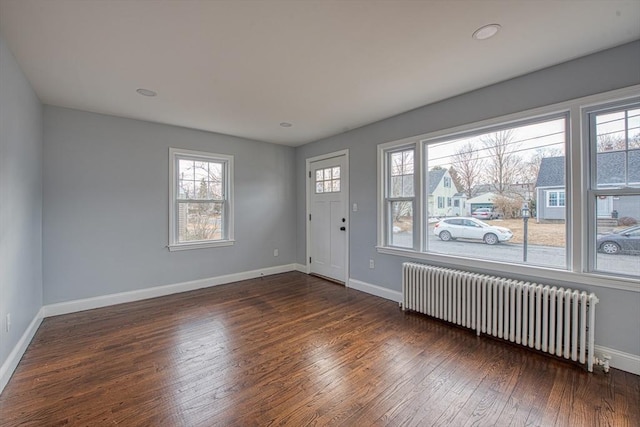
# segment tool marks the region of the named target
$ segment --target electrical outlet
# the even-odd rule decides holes
[[[375,264],[373,259],[370,259],[369,262],[369,267],[370,269],[374,269],[375,268]]]
[[[276,257],[280,254],[279,253],[278,249],[274,249],[273,254],[274,257]]]
[[[11,327],[11,316],[9,312],[6,316],[6,332],[9,332]]]
[[[358,206],[357,203],[353,203],[352,211],[355,212],[359,211],[358,210]]]

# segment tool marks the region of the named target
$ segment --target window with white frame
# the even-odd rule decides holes
[[[590,252],[591,264],[594,271],[637,277],[640,273],[640,100],[593,107],[587,111],[585,121],[589,127],[591,174],[590,179],[589,204],[591,237]]]
[[[420,253],[487,259],[495,261],[567,269],[566,233],[567,221],[565,197],[566,173],[565,149],[567,144],[567,114],[555,114],[547,117],[530,119],[434,138],[416,138],[411,149],[407,149],[407,141],[402,141],[403,152],[423,152],[421,158],[412,162],[412,173],[424,182],[422,194],[412,194],[411,205],[425,206],[420,218],[412,218],[413,224],[421,225],[421,231],[415,234],[417,240],[406,246]],[[469,201],[478,200],[487,215],[472,215],[465,206],[465,211],[451,210],[453,194],[464,193]],[[458,227],[446,221],[447,216],[469,217],[478,227]],[[523,205],[535,206],[538,199],[538,212],[528,211],[527,218],[535,212],[537,221],[529,221],[526,237],[524,231]],[[444,171],[458,177],[457,182],[446,177],[443,187],[428,180],[438,175],[430,171]],[[391,144],[382,149],[386,156],[399,156],[399,150]],[[479,251],[477,244],[500,245],[501,249],[490,247]],[[384,246],[398,246],[396,235],[394,242],[386,241]],[[393,180],[395,173],[391,168],[387,173],[388,179]],[[562,189],[544,191],[553,185]],[[554,206],[556,210],[548,211],[547,206]],[[389,162],[388,167],[393,168],[395,163]],[[385,227],[396,227],[394,222]],[[391,180],[385,185],[393,187]],[[389,223],[397,219],[388,217]],[[540,191],[530,191],[539,187]],[[471,207],[478,206],[472,202]]]
[[[341,166],[336,166],[331,168],[317,169],[315,172],[315,194],[336,192],[340,192],[340,181],[341,183],[340,174]]]
[[[378,145],[378,155],[380,160],[400,151],[410,151],[414,157],[412,165],[416,191],[411,198],[412,214],[412,244],[405,247],[409,250],[397,251],[389,233],[382,232],[393,227],[391,216],[379,215],[378,252],[432,261],[464,264],[478,268],[498,268],[518,273],[524,267],[532,274],[551,279],[579,280],[583,283],[627,289],[636,289],[640,271],[640,111],[639,85],[489,120]],[[428,180],[443,168],[456,177],[448,191]],[[390,187],[390,164],[379,161],[378,183],[381,189]],[[455,193],[465,198],[460,207],[444,213],[440,210]],[[468,235],[457,227],[456,220],[447,216],[459,216],[477,224]]]
[[[558,191],[547,191],[547,207],[565,207],[565,190],[560,190]]]
[[[414,244],[414,235],[413,218],[415,206],[414,181],[414,148],[401,148],[386,152],[385,159],[385,169],[387,176],[384,192],[385,196],[386,238],[387,244],[392,247],[413,248]]]
[[[191,249],[231,245],[233,241],[233,156],[189,150],[170,148],[170,213],[169,250]]]

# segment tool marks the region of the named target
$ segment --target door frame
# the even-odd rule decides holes
[[[345,275],[344,279],[345,287],[349,287],[349,276],[350,278],[349,263],[350,231],[350,208],[349,185],[349,150],[346,149],[312,157],[306,159],[305,181],[306,209],[305,221],[306,237],[306,273],[310,275],[311,269],[311,265],[309,261],[311,250],[311,233],[309,217],[311,210],[311,201],[312,181],[310,176],[311,170],[311,163],[332,158],[344,156],[345,164],[345,170],[341,172],[341,178],[342,182],[341,187],[344,191],[345,199],[345,213],[347,228],[347,235],[345,241],[345,257],[344,261],[345,269]]]

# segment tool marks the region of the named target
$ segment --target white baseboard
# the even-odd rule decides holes
[[[35,316],[12,351],[11,352],[5,362],[0,367],[0,394],[4,389],[4,388],[9,381],[22,357],[31,341],[38,329],[44,317],[44,310],[41,308]]]
[[[640,375],[640,356],[632,354],[601,346],[595,345],[594,348],[595,356],[600,359],[601,359],[603,355],[607,355],[611,357],[610,362],[611,367],[635,374],[636,375]]]
[[[640,356],[605,347],[596,345],[594,348],[595,356],[601,359],[604,354],[611,356],[610,363],[611,367],[627,372],[640,375]],[[349,287],[355,289],[380,297],[397,302],[402,302],[402,293],[354,279],[349,279]]]
[[[390,300],[400,303],[402,300],[402,292],[395,291],[379,286],[353,279],[349,279],[348,283],[348,287]]]
[[[294,264],[295,266],[295,270],[299,272],[307,274],[309,273],[308,268],[306,265],[302,264]]]
[[[197,280],[175,284],[113,294],[46,305],[43,307],[44,311],[44,317],[54,316],[130,302],[174,294],[214,286],[265,276],[297,270],[297,264],[289,264],[285,265],[272,267]]]

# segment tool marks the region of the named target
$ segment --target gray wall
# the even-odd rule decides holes
[[[613,210],[617,211],[618,215],[618,218],[629,217],[633,218],[640,221],[640,196],[623,196],[625,197],[613,198]]]
[[[7,47],[4,40],[0,37],[0,327],[0,366],[6,361],[9,354],[17,344],[42,305],[42,109],[41,104]],[[11,330],[7,334],[5,322],[7,313],[11,314]]]
[[[549,191],[553,191],[564,190],[564,187],[560,187],[553,189],[543,189],[541,188],[537,189],[537,201],[536,205],[537,217],[541,220],[565,220],[565,208],[563,207],[547,206],[547,199]]]
[[[54,107],[44,107],[44,153],[42,146],[43,115],[41,105],[6,46],[0,38],[0,322],[0,363],[4,362],[43,303],[47,304],[183,282],[306,260],[304,171],[306,158],[346,148],[350,149],[350,204],[358,202],[359,211],[351,214],[350,278],[400,291],[401,258],[376,253],[376,144],[640,83],[640,42],[616,48],[401,114],[356,130],[295,149],[205,132]],[[176,252],[168,252],[168,150],[169,146],[235,155],[236,246]],[[596,288],[601,301],[598,307],[598,344],[640,356],[640,335],[636,326],[640,313],[640,293]],[[5,314],[12,313],[13,330],[7,334],[4,328]],[[368,259],[376,259],[376,270],[368,269]],[[273,258],[274,249],[278,248],[281,256]]]
[[[536,72],[430,105],[335,136],[299,147],[296,152],[297,172],[297,262],[304,265],[306,259],[305,208],[305,158],[344,149],[350,149],[350,205],[358,203],[358,211],[350,213],[350,278],[397,291],[401,289],[401,264],[406,258],[376,253],[376,156],[377,144],[475,122],[602,92],[625,87],[640,83],[640,40],[632,43]],[[640,337],[637,320],[640,316],[640,293],[601,288],[595,288],[601,302],[598,307],[597,344],[640,356]],[[376,269],[368,269],[369,259],[375,259]]]
[[[171,126],[47,106],[44,112],[44,203],[43,232],[44,303],[48,304],[195,280],[295,262],[295,152],[293,148]],[[235,179],[235,241],[235,246],[171,252],[165,247],[168,243],[169,146],[234,155]],[[274,248],[279,249],[279,257],[272,256]]]

